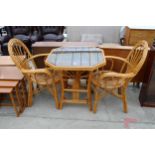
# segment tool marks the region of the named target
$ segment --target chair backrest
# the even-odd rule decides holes
[[[126,68],[126,72],[125,70],[126,73],[132,72],[136,75],[139,72],[143,65],[147,57],[148,51],[148,43],[146,41],[142,40],[143,41],[139,41],[134,47],[129,54],[127,58],[127,61],[131,64],[132,68],[128,65]],[[123,71],[125,67],[125,65],[123,65],[121,70]]]
[[[40,26],[42,34],[42,35],[49,34],[54,34],[58,35],[63,33],[63,28],[64,30],[63,26]]]
[[[25,35],[30,35],[31,31],[31,27],[29,26],[10,26],[11,32],[13,36],[16,35],[22,34]]]
[[[19,69],[23,68],[24,66],[21,65],[28,59],[32,57],[32,56],[29,50],[23,42],[18,39],[14,38],[10,40],[8,44],[8,50],[11,57],[14,62]],[[35,68],[36,66],[36,65],[34,61],[32,60],[30,65],[33,65]],[[27,68],[25,65],[25,69],[28,68],[28,65]],[[30,68],[30,66],[29,67]]]
[[[35,70],[37,67],[34,61],[30,52],[26,46],[23,42],[15,38],[14,38],[9,41],[8,46],[9,53],[12,59],[16,65],[21,71],[25,76],[26,74],[26,78],[31,81],[42,85],[46,85],[48,81],[47,80],[50,75],[51,77],[51,73],[46,69],[42,69],[40,72]],[[34,71],[30,73],[29,71]]]

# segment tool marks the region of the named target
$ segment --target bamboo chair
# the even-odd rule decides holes
[[[94,113],[98,110],[97,109],[98,102],[100,99],[108,94],[114,95],[115,96],[121,99],[123,103],[123,110],[126,114],[128,110],[127,106],[126,91],[126,90],[131,79],[135,77],[138,72],[139,72],[145,61],[147,57],[148,49],[148,45],[146,41],[139,41],[131,51],[126,59],[120,57],[112,56],[106,56],[107,64],[110,65],[110,70],[102,70],[104,71],[99,70],[93,73],[92,74],[92,82],[94,90],[95,96],[95,100],[93,109]],[[120,70],[116,72],[117,71],[114,71],[116,61],[119,61],[121,64]]]
[[[9,53],[12,59],[16,65],[21,71],[25,76],[28,82],[28,106],[32,106],[32,98],[35,93],[39,92],[40,88],[48,88],[49,91],[54,97],[56,108],[60,107],[59,106],[57,92],[55,84],[59,79],[54,76],[54,72],[48,70],[48,68],[37,68],[35,61],[36,58],[41,57],[46,57],[49,55],[47,54],[41,54],[33,56],[28,49],[25,44],[21,41],[17,39],[14,38],[9,41],[8,46]],[[37,86],[35,90],[33,86],[34,83],[38,85]]]

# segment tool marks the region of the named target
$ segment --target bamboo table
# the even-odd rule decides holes
[[[63,103],[86,104],[88,104],[90,110],[92,109],[91,96],[90,81],[91,83],[91,72],[99,68],[104,66],[106,62],[104,55],[104,51],[102,49],[89,47],[62,47],[52,50],[51,52],[45,61],[45,64],[51,68],[53,70],[57,71],[61,71],[62,75],[62,83],[60,107],[61,110]],[[80,80],[84,72],[89,72],[89,77],[86,89],[81,89],[80,86]],[[72,87],[73,88],[65,88],[64,83],[64,77],[66,77],[66,75],[68,79],[73,79],[74,81]],[[73,93],[72,98],[73,99],[66,99],[64,95],[66,91],[67,92]],[[80,100],[80,93],[87,93],[87,99]]]

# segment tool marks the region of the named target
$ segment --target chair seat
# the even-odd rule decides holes
[[[19,34],[17,35],[14,36],[14,37],[21,40],[25,43],[31,42],[30,41],[30,37],[25,35]]]
[[[49,34],[47,34],[43,36],[43,39],[46,41],[62,41],[64,39],[63,35]]]
[[[111,77],[107,78],[101,79],[100,74],[94,73],[92,78],[92,82],[93,84],[102,88],[110,89],[117,88],[118,88],[124,85],[125,81],[124,79],[120,78]],[[107,71],[103,71],[105,72],[102,72],[102,74],[107,73]]]
[[[53,83],[53,78],[49,77],[45,74],[36,74],[35,79],[37,79],[37,83],[41,85],[49,85]],[[60,81],[60,77],[59,73],[56,73],[54,76],[54,82],[56,83]]]

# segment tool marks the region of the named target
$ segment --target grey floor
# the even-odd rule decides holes
[[[155,128],[155,108],[151,108],[141,107],[138,100],[139,89],[129,86],[128,91],[128,108],[129,110],[127,114],[122,112],[122,104],[120,100],[114,97],[109,96],[101,100],[99,104],[97,113],[95,114],[89,111],[87,105],[64,105],[63,110],[56,110],[55,108],[53,99],[48,92],[45,91],[41,93],[34,97],[33,105],[31,108],[27,108],[22,115],[18,118],[16,117],[12,107],[0,107],[0,128],[15,128],[24,129],[31,128],[29,129],[36,128],[45,128],[68,129],[107,129],[138,128],[142,129],[149,128]]]

